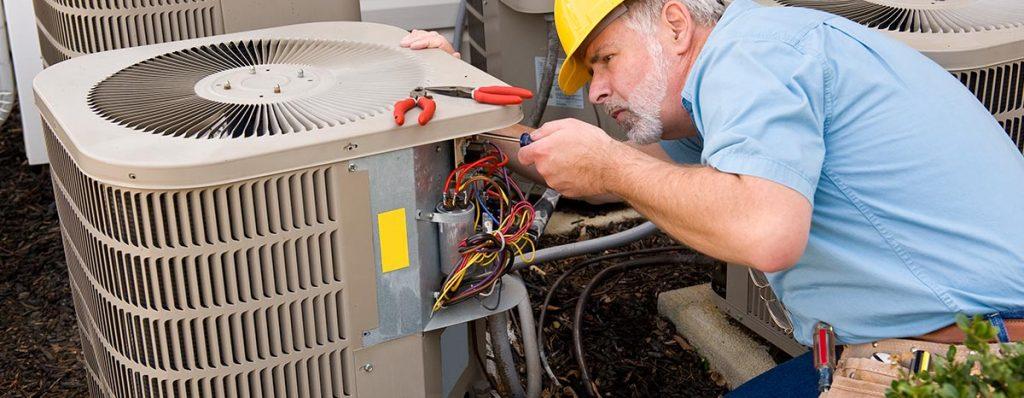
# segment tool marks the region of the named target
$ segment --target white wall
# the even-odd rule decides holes
[[[42,70],[42,63],[32,2],[28,0],[8,0],[3,2],[6,15],[8,32],[18,88],[18,100],[20,104],[24,138],[29,164],[42,164],[47,162],[47,158],[42,130],[42,122],[34,101],[34,95],[32,89],[32,81],[37,73]]]

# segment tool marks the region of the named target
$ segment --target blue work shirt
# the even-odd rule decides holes
[[[698,56],[682,91],[682,102],[693,118],[700,136],[661,143],[676,162],[705,164],[720,171],[769,179],[801,193],[814,206],[807,251],[793,268],[767,276],[790,313],[798,342],[810,344],[811,329],[818,320],[833,324],[842,343],[861,343],[880,339],[921,335],[953,323],[955,313],[982,314],[1024,308],[1024,157],[991,115],[963,85],[941,67],[908,46],[839,16],[801,8],[761,7],[748,0],[737,0],[727,9]]]

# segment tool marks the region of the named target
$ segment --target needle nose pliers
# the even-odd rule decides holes
[[[426,90],[422,87],[418,87],[411,91],[409,97],[395,103],[394,110],[394,119],[397,125],[404,125],[405,119],[405,114],[414,107],[418,107],[423,109],[418,118],[418,121],[421,126],[426,125],[432,118],[436,109],[436,103]]]
[[[434,87],[426,87],[425,90],[436,94],[464,98],[470,98],[475,100],[479,103],[497,105],[517,105],[522,103],[524,99],[529,99],[533,97],[533,93],[527,89],[517,87],[505,86],[470,87],[460,86],[438,86]]]
[[[422,109],[418,119],[419,125],[426,125],[432,118],[436,109],[436,103],[430,93],[461,98],[474,99],[477,103],[496,105],[517,105],[522,103],[524,99],[529,99],[533,97],[533,93],[529,90],[523,88],[506,86],[468,87],[464,86],[437,86],[433,87],[418,87],[411,92],[409,97],[395,103],[394,116],[396,124],[402,126],[405,121],[405,115],[408,111],[417,106]]]

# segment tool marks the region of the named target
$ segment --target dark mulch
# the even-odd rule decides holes
[[[582,333],[590,373],[605,396],[624,397],[717,397],[726,392],[721,377],[709,371],[707,363],[681,338],[677,336],[671,322],[657,314],[657,293],[709,282],[711,278],[711,268],[692,264],[671,265],[641,268],[609,277],[595,292],[588,302]],[[551,367],[564,386],[561,390],[549,381],[545,382],[545,396],[585,396],[572,347],[572,318],[578,295],[595,274],[604,267],[614,264],[615,260],[577,273],[567,279],[557,290],[549,307],[544,341]],[[539,313],[548,286],[564,272],[578,262],[595,256],[589,256],[541,266],[547,276],[532,272],[525,275],[535,312]],[[543,237],[541,246],[551,246],[623,230],[639,223],[633,222],[596,229],[578,229],[576,235]],[[675,245],[674,241],[661,233],[620,249],[605,253]]]
[[[47,166],[28,166],[24,149],[19,115],[16,110],[0,131],[0,397],[82,396],[87,394],[86,375],[80,360],[80,346],[56,213]]]

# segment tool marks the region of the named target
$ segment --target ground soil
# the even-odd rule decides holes
[[[19,118],[16,111],[0,130],[0,397],[83,396],[87,394],[86,375],[81,362],[80,344],[47,166],[28,166],[25,155]],[[688,264],[646,268],[613,277],[593,295],[582,330],[591,373],[605,396],[659,397],[716,397],[725,392],[720,379],[708,371],[706,362],[683,340],[677,337],[671,323],[657,315],[656,301],[657,293],[710,281],[709,269]],[[545,341],[553,369],[564,387],[560,388],[546,380],[545,396],[586,396],[578,383],[579,373],[572,355],[571,314],[577,296],[599,267],[572,276],[557,292],[550,308]],[[548,284],[583,257],[542,266],[548,276],[532,273],[525,276],[534,303],[538,310]],[[555,245],[624,229],[633,225],[628,223],[600,229],[578,229],[573,234],[542,238],[541,246]],[[671,245],[672,241],[661,234],[630,245],[623,250]],[[564,206],[572,210],[592,212],[588,207],[577,203]]]
[[[664,266],[643,268],[609,277],[590,298],[582,327],[582,335],[590,374],[604,397],[718,397],[726,392],[721,377],[709,370],[707,362],[697,354],[687,342],[676,334],[671,322],[657,314],[657,293],[709,282],[711,278],[710,267],[691,264],[673,264]],[[558,288],[548,309],[544,343],[552,369],[562,385],[561,389],[546,378],[544,395],[551,397],[587,396],[579,380],[579,371],[572,349],[572,316],[579,294],[598,271],[621,260],[614,260],[573,274]],[[524,275],[535,311],[539,313],[548,286],[566,270],[592,255],[540,266],[547,276],[534,272]],[[635,221],[598,228],[578,228],[574,234],[543,237],[541,246],[550,246],[624,230],[639,223]],[[600,254],[674,245],[674,241],[661,233],[627,246]]]
[[[80,345],[53,197],[48,168],[44,166],[28,166],[24,149],[20,120],[16,111],[0,130],[0,397],[83,396],[87,394],[86,375],[80,360]]]

